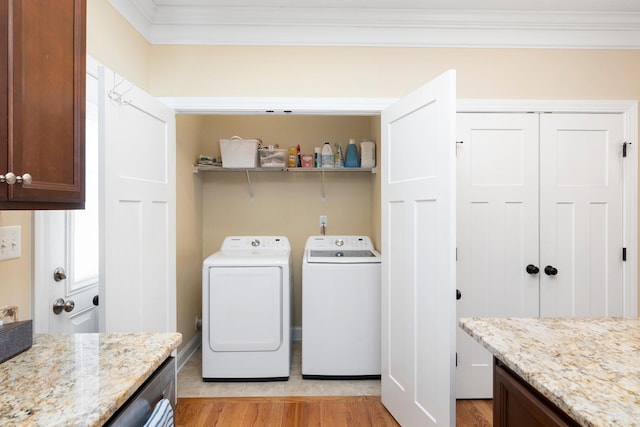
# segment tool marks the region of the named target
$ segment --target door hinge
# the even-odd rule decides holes
[[[627,248],[622,248],[622,259],[623,261],[627,261]]]
[[[623,154],[622,152],[623,157],[627,157],[627,145],[631,145],[631,143],[629,142],[624,142],[623,145]]]
[[[455,365],[457,368],[458,364],[458,355],[456,351],[455,356]]]

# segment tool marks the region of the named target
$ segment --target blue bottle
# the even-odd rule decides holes
[[[355,139],[351,138],[348,145],[345,158],[344,165],[345,168],[355,168],[360,167],[360,162],[357,149],[357,146],[355,142]]]

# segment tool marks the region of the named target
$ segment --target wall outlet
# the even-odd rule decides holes
[[[0,228],[0,260],[5,260],[17,258],[21,256],[21,226],[4,226]]]
[[[326,229],[327,223],[327,216],[325,215],[321,215],[319,218],[319,226],[322,227],[324,225]]]

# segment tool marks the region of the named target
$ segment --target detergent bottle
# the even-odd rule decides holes
[[[351,138],[348,145],[346,153],[346,159],[345,157],[344,167],[349,168],[355,168],[360,167],[360,162],[358,154],[357,146],[355,142],[355,139]]]

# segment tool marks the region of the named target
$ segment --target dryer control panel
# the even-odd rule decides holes
[[[241,250],[260,249],[290,249],[290,244],[287,237],[281,236],[231,236],[226,237],[221,247],[221,250],[232,250],[237,249]]]

